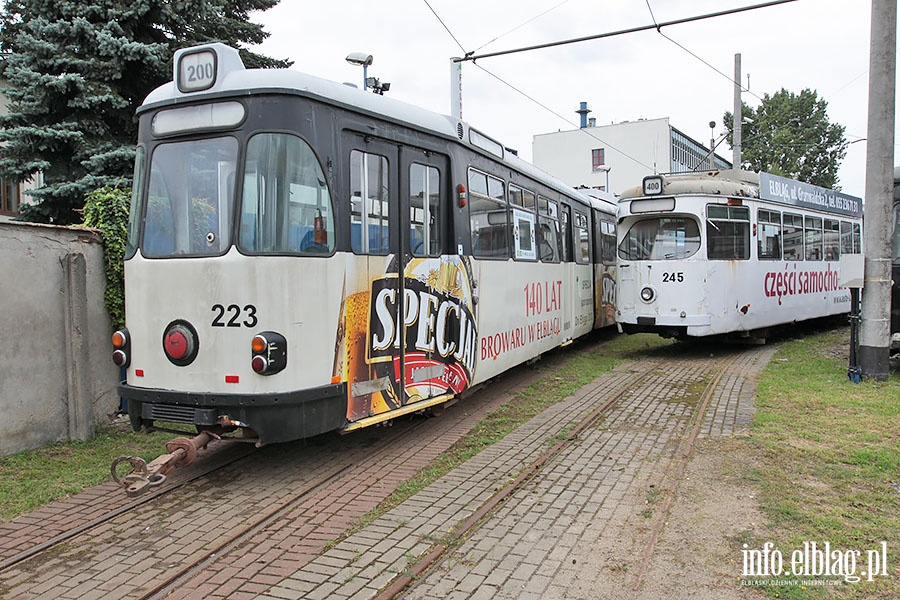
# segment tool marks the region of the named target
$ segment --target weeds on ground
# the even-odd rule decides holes
[[[111,480],[110,465],[115,458],[121,455],[139,456],[148,462],[165,451],[165,444],[173,435],[165,433],[147,434],[121,431],[111,427],[100,430],[92,440],[55,443],[38,449],[26,451],[0,458],[0,522],[6,522],[19,515],[31,511],[44,504],[80,492],[86,488]]]
[[[785,342],[759,379],[755,417],[750,440],[764,459],[747,470],[760,486],[762,508],[770,523],[770,539],[783,557],[785,570],[791,569],[792,554],[814,541],[820,550],[827,541],[832,552],[841,551],[844,575],[850,568],[848,552],[859,551],[854,574],[863,580],[853,584],[843,576],[779,577],[792,582],[788,585],[769,585],[762,588],[773,598],[890,598],[900,586],[900,548],[897,541],[900,530],[900,375],[896,364],[888,381],[851,383],[847,376],[847,328]],[[876,576],[869,582],[868,552],[882,549],[881,542],[887,542],[887,576]],[[841,585],[803,584],[803,580],[841,580]]]

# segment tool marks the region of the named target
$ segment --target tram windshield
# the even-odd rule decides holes
[[[689,257],[696,253],[700,246],[700,231],[697,222],[689,217],[666,217],[645,218],[634,222],[625,234],[618,248],[619,257],[626,260],[675,260]]]
[[[162,144],[154,150],[151,161],[149,185],[146,202],[143,208],[144,228],[141,248],[146,257],[163,257],[189,255],[200,256],[222,254],[230,245],[231,216],[238,143],[233,137],[215,138]]]

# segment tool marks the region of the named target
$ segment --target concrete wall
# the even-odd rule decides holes
[[[115,389],[119,372],[110,359],[110,339],[112,328],[102,299],[105,287],[104,256],[98,233],[88,230],[0,221],[0,382],[0,456],[62,440],[91,438],[97,422],[106,421],[116,412],[119,402]]]

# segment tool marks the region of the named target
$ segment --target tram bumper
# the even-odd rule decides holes
[[[710,335],[711,329],[711,319],[709,315],[650,315],[622,314],[617,317],[617,322],[621,324],[624,333],[639,333],[643,332],[658,333],[667,337],[698,336]]]
[[[123,382],[117,389],[120,396],[127,399],[130,422],[135,432],[155,421],[190,424],[203,428],[221,425],[223,421],[252,430],[258,435],[258,445],[289,441],[313,436],[340,428],[346,421],[346,387],[343,383],[296,391],[264,394],[198,393],[135,387]]]

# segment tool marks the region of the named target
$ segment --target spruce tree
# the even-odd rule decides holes
[[[262,42],[267,36],[260,25],[249,22],[249,12],[271,9],[279,0],[183,0],[179,2],[161,2],[157,0],[8,0],[0,12],[0,49],[3,53],[2,73],[7,82],[8,114],[0,116],[0,177],[25,181],[39,172],[43,174],[43,186],[32,193],[35,204],[22,204],[21,213],[26,220],[59,224],[81,222],[79,212],[89,192],[106,185],[131,185],[137,126],[135,111],[149,91],[171,79],[172,56],[178,48],[217,40],[236,47]],[[242,56],[248,67],[287,67],[290,63],[242,50]]]

